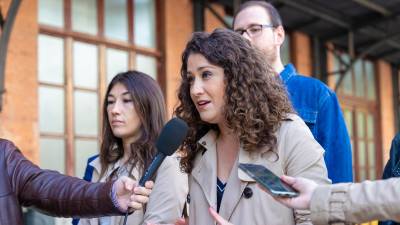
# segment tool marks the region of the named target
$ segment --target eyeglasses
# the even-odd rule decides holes
[[[249,37],[255,37],[261,34],[263,28],[274,28],[274,26],[272,25],[258,24],[254,24],[245,29],[238,29],[234,31],[238,33],[238,34],[243,35],[245,33],[247,33]]]

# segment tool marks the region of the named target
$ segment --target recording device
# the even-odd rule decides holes
[[[269,192],[272,196],[279,197],[294,197],[298,196],[298,192],[285,183],[276,175],[264,166],[255,164],[250,164],[240,163],[239,166],[240,169],[252,178]]]
[[[157,170],[162,163],[166,156],[169,156],[173,154],[183,142],[187,134],[188,126],[185,121],[178,118],[173,118],[163,127],[156,143],[156,148],[158,152],[147,169],[142,177],[139,182],[139,186],[144,186],[146,181],[151,180]],[[126,225],[127,218],[129,209],[125,215],[123,224]]]
[[[178,118],[174,118],[167,122],[167,123],[163,128],[159,136],[156,144],[156,148],[158,151],[157,155],[154,157],[151,163],[140,180],[139,183],[140,186],[144,186],[145,182],[151,179],[155,173],[158,168],[166,157],[172,155],[178,148],[182,143],[186,136],[188,129],[187,123]]]

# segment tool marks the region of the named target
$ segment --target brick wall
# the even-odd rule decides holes
[[[166,90],[166,101],[169,115],[171,116],[175,107],[177,106],[177,91],[179,87],[180,79],[181,55],[185,47],[187,42],[190,38],[193,31],[194,22],[193,19],[193,8],[192,1],[188,0],[172,0],[165,5],[164,10],[165,19],[163,19],[165,28],[164,40],[165,52]],[[210,32],[219,27],[224,27],[209,10],[205,10],[205,25],[206,31]],[[223,17],[223,8],[218,5],[213,5],[213,6]]]
[[[378,92],[379,100],[378,98],[380,116],[381,118],[381,126],[382,148],[384,154],[383,157],[384,166],[388,159],[391,142],[395,134],[395,123],[393,105],[393,100],[392,77],[392,73],[390,65],[386,62],[379,60],[376,64],[377,75],[378,81]]]
[[[188,0],[173,0],[164,6],[164,12],[165,17],[164,21],[165,31],[164,37],[165,53],[166,88],[166,99],[168,112],[171,117],[174,108],[177,104],[177,90],[179,86],[180,78],[181,54],[186,44],[190,37],[190,35],[193,31],[193,10],[192,1]]]
[[[37,71],[37,36],[38,32],[37,13],[37,0],[30,0],[28,1],[22,1],[13,28],[10,39],[6,61],[5,80],[5,86],[6,92],[3,96],[3,111],[0,112],[0,137],[12,140],[23,152],[27,157],[37,162],[38,158],[38,122]],[[0,2],[3,15],[5,15],[11,0],[4,0]]]
[[[300,32],[293,32],[290,37],[291,39],[291,51],[292,61],[296,68],[299,73],[307,76],[311,76],[312,72],[312,56],[311,41],[308,35],[305,34]]]

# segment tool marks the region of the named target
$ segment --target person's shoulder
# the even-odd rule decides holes
[[[290,131],[294,129],[292,128],[301,128],[305,126],[306,126],[302,118],[298,115],[294,113],[287,113],[284,118],[281,122],[281,124],[279,130],[282,131]]]
[[[306,76],[299,74],[298,74],[291,79],[291,86],[294,88],[304,96],[305,95],[313,96],[321,101],[322,100],[323,102],[328,99],[333,99],[337,98],[336,93],[324,83],[322,81],[315,78]]]
[[[0,148],[2,152],[7,153],[5,152],[10,152],[17,149],[17,148],[12,141],[5,139],[1,139],[0,137]]]
[[[87,163],[87,164],[93,166],[90,164],[97,162],[95,163],[100,162],[100,158],[99,156],[101,155],[97,154],[95,155],[94,155],[88,158]]]
[[[287,113],[284,117],[284,118],[282,122],[284,123],[288,123],[298,121],[302,121],[302,120],[297,114],[293,113]]]
[[[12,141],[5,139],[0,138],[0,145],[2,148],[5,147],[15,147],[14,143]]]
[[[312,135],[310,130],[302,118],[298,115],[294,113],[290,113],[285,115],[285,117],[281,122],[280,126],[278,130],[278,136],[285,137],[287,137],[291,139],[295,139],[300,138],[304,135]]]
[[[180,164],[180,155],[177,153],[172,154],[174,155],[168,156],[166,157],[161,165],[161,169],[166,169],[171,167],[178,168]]]
[[[87,166],[93,169],[93,173],[94,172],[98,174],[100,174],[101,169],[102,167],[100,159],[99,154],[92,156],[88,158],[87,162]]]
[[[311,77],[299,74],[297,74],[297,75],[293,77],[295,82],[300,83],[306,84],[308,88],[313,88],[317,90],[324,91],[330,93],[334,93],[325,83],[318,79]]]

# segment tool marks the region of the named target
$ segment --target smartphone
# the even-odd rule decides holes
[[[239,166],[240,169],[247,174],[263,187],[270,192],[273,196],[280,197],[295,197],[299,195],[297,191],[296,191],[288,185],[283,182],[280,178],[264,166],[255,164],[250,164],[240,163]]]

